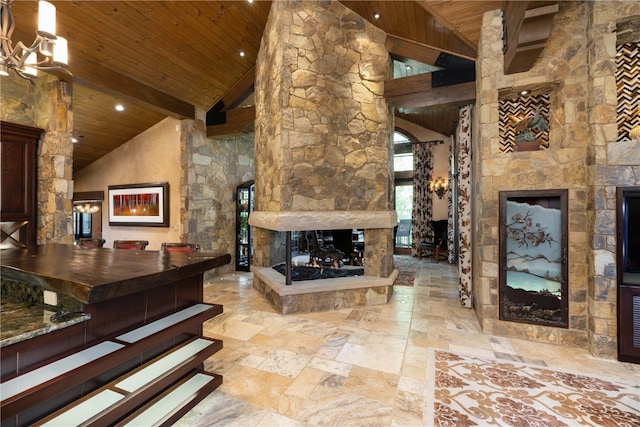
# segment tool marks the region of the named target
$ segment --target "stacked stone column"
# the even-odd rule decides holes
[[[256,211],[272,213],[285,212],[316,212],[320,215],[336,212],[380,212],[382,217],[392,210],[393,169],[392,122],[384,96],[384,83],[390,68],[384,33],[338,2],[292,1],[273,2],[257,62],[256,81],[256,174],[255,179]],[[365,274],[387,277],[392,271],[392,228],[382,220],[379,230],[366,232]],[[271,261],[269,229],[258,226],[254,228],[255,266],[269,266]],[[346,222],[344,228],[353,228],[352,223]]]

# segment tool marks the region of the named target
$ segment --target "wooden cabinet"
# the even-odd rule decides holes
[[[627,362],[640,363],[640,220],[640,187],[618,187],[617,193],[617,269],[618,287],[617,291],[618,301],[618,359]]]
[[[13,246],[24,247],[36,245],[37,208],[36,205],[37,143],[44,130],[31,127],[4,122],[0,122],[0,132],[1,136],[0,153],[1,188],[0,219],[2,223],[2,236],[1,240],[4,247]]]
[[[627,362],[640,363],[640,274],[636,274],[638,283],[631,285],[623,284],[618,287],[619,309],[619,325],[618,329],[619,333],[619,346],[618,359]]]

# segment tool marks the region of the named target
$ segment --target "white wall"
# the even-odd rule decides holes
[[[173,118],[167,118],[160,122],[74,175],[74,192],[97,191],[104,191],[105,199],[102,209],[102,238],[106,240],[105,247],[112,247],[114,240],[149,240],[148,250],[159,250],[162,242],[180,242],[180,177],[181,172],[180,155],[180,121]],[[152,183],[169,181],[170,227],[145,227],[109,226],[107,197],[109,185]]]
[[[450,138],[446,138],[443,144],[434,145],[433,150],[434,158],[433,178],[443,177],[448,183],[448,173],[450,165],[449,155],[451,142]],[[449,194],[447,191],[441,200],[435,193],[433,196],[433,209],[432,216],[433,220],[448,219],[448,200]]]
[[[441,176],[447,180],[448,178],[448,171],[450,164],[449,154],[451,141],[449,137],[434,131],[425,128],[398,117],[395,117],[395,126],[409,132],[420,141],[432,141],[443,140],[443,144],[434,145],[434,164],[433,177]],[[433,220],[447,219],[448,215],[448,193],[445,193],[443,199],[439,199],[435,194],[433,198],[433,209],[432,216]]]

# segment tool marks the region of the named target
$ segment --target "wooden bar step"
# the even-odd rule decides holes
[[[86,379],[86,370],[91,369],[102,371],[112,366],[113,355],[119,353],[126,345],[109,341],[105,341],[57,360],[7,381],[0,383],[0,396],[2,400],[1,409],[3,414],[2,418],[26,409],[32,404],[59,391],[67,388],[69,384],[77,385]]]
[[[0,418],[3,419],[19,413],[44,400],[55,396],[59,393],[91,379],[147,351],[177,335],[186,328],[198,325],[222,312],[222,305],[198,303],[187,307],[132,330],[73,353],[6,381],[0,382]]]
[[[35,423],[34,426],[108,426],[121,419],[129,413],[198,368],[202,362],[222,348],[222,342],[217,340],[195,337],[173,349],[168,351],[146,363]],[[222,376],[214,376],[216,384],[215,389],[222,381]]]
[[[195,371],[138,410],[121,422],[115,425],[119,427],[160,426],[171,426],[192,408],[222,384],[222,377],[203,371]]]
[[[164,316],[157,320],[115,337],[114,340],[124,342],[131,344],[141,341],[159,333],[159,332],[171,330],[171,328],[180,327],[182,323],[189,321],[189,322],[199,324],[221,313],[223,308],[218,305],[203,304],[199,303],[188,307],[169,315]]]

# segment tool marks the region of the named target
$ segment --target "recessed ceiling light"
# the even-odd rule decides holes
[[[123,105],[119,104],[118,103],[115,107],[115,110],[118,111],[124,111],[125,109]]]
[[[254,1],[255,0],[247,0],[248,3],[252,4]]]
[[[529,90],[522,90],[520,93],[520,95],[525,95],[529,94]]]
[[[240,57],[243,57],[247,54],[243,51],[240,51],[239,53]]]
[[[78,139],[74,137],[73,136],[71,140],[72,142],[73,143],[77,143],[78,141]]]
[[[375,18],[373,19],[378,19],[380,18],[380,14],[376,12],[377,13],[374,13],[373,17]]]

